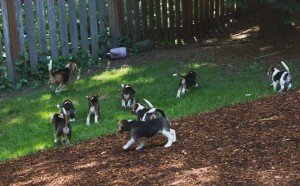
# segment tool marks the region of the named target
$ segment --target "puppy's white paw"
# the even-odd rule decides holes
[[[175,135],[172,141],[172,142],[176,142],[176,138]]]
[[[171,144],[167,143],[164,147],[166,148],[171,147],[172,143]]]
[[[125,144],[123,147],[124,150],[127,150],[128,148],[127,144],[126,146]]]
[[[137,147],[136,150],[140,150],[144,147]]]

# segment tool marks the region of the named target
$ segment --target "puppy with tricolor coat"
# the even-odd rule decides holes
[[[55,128],[54,134],[55,140],[54,138],[54,143],[57,143],[61,138],[61,141],[62,143],[67,145],[71,143],[70,142],[72,131],[72,127],[68,121],[67,113],[65,109],[63,107],[62,109],[62,113],[57,113],[52,116],[51,120],[54,125],[54,130]]]
[[[122,108],[126,109],[130,108],[134,103],[135,105],[135,97],[134,97],[136,92],[133,88],[133,87],[127,84],[126,85],[122,84],[121,83],[121,87],[123,88],[121,95],[121,104]]]
[[[132,114],[136,115],[136,120],[139,121],[143,121],[155,119],[157,118],[157,112],[161,113],[162,116],[164,113],[165,112],[160,109],[154,108],[154,106],[146,99],[144,99],[147,104],[148,104],[149,108],[145,106],[145,105],[141,103],[137,103],[132,106],[131,111]]]
[[[176,134],[175,130],[170,128],[170,124],[171,125],[164,112],[163,113],[163,117],[158,118],[151,120],[145,121],[127,120],[123,119],[118,122],[118,129],[117,133],[127,132],[130,134],[131,138],[123,147],[124,150],[128,149],[129,147],[139,140],[141,140],[141,142],[137,148],[136,146],[136,150],[142,149],[145,145],[146,139],[150,138],[154,136],[159,133],[163,134],[167,139],[168,140],[164,147],[169,147],[173,144],[172,143],[176,141]]]
[[[65,68],[52,71],[52,61],[51,59],[48,65],[49,74],[49,78],[50,88],[55,87],[55,94],[59,94],[66,86],[70,81],[72,78],[76,76],[76,80],[78,80],[80,77],[80,69],[78,69],[76,64],[75,62],[71,62],[66,65]]]
[[[61,108],[61,114],[63,111],[62,109],[65,109],[70,122],[74,122],[75,120],[75,115],[76,113],[75,108],[71,100],[64,100],[62,104],[58,104],[57,106],[60,110]]]
[[[99,117],[101,112],[100,108],[99,99],[100,99],[99,95],[92,95],[90,96],[86,96],[87,99],[89,104],[88,109],[86,124],[86,125],[90,125],[90,117],[93,113],[94,115],[94,122],[97,123],[98,123],[98,117]]]
[[[281,71],[278,69],[274,67],[270,67],[268,71],[267,75],[271,76],[272,80],[271,86],[272,85],[275,92],[277,92],[277,89],[278,83],[280,86],[280,90],[278,92],[282,92],[285,88],[285,85],[287,85],[287,90],[290,90],[292,87],[292,83],[291,85],[292,79],[291,74],[287,65],[282,61],[281,62],[284,67],[285,67],[286,71]]]
[[[186,91],[187,91],[191,90],[189,89],[193,87],[198,87],[198,85],[196,81],[197,77],[197,74],[193,71],[189,71],[189,73],[185,75],[179,74],[181,76],[181,77],[177,93],[176,98],[180,98],[180,96],[184,95]],[[177,76],[178,74],[173,74],[173,76]]]

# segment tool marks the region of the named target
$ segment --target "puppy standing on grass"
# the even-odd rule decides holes
[[[190,72],[186,75],[183,75],[179,74],[181,77],[180,84],[179,82],[179,87],[177,93],[176,98],[180,98],[180,96],[185,94],[186,91],[190,91],[188,90],[192,87],[198,87],[198,85],[196,81],[197,75],[194,71],[188,71]],[[177,76],[177,74],[173,74],[173,76]]]
[[[90,96],[86,96],[87,99],[89,104],[88,108],[87,119],[86,125],[90,125],[90,115],[93,114],[94,114],[94,119],[95,123],[98,123],[98,118],[100,114],[101,110],[100,109],[99,98],[101,98],[97,95],[92,95]]]
[[[286,71],[281,71],[278,69],[274,67],[271,67],[268,72],[267,75],[271,76],[272,78],[272,85],[275,92],[277,91],[277,86],[279,82],[281,88],[280,89],[278,92],[284,91],[285,85],[288,85],[287,90],[291,89],[292,87],[292,83],[291,85],[292,79],[288,66],[282,61],[281,62],[284,67],[285,67]]]
[[[131,107],[131,105],[135,104],[135,100],[134,96],[136,92],[135,91],[130,85],[127,85],[121,84],[121,86],[123,89],[123,90],[121,94],[121,102],[122,108],[126,109]]]
[[[60,105],[59,103],[57,106],[60,110],[61,108],[61,114],[63,111],[62,109],[65,109],[70,122],[74,122],[75,120],[75,114],[76,114],[74,105],[73,105],[72,101],[68,100],[66,100]]]
[[[67,145],[71,143],[70,142],[72,131],[72,127],[68,121],[66,109],[62,108],[62,113],[57,113],[52,116],[52,122],[55,126],[54,127],[55,131],[54,134],[55,140],[54,138],[54,143],[57,143],[60,138],[62,138],[62,143],[67,144]]]
[[[123,149],[127,149],[136,142],[140,139],[141,140],[142,140],[140,144],[135,150],[139,150],[143,148],[145,144],[147,138],[150,138],[154,136],[158,133],[162,133],[168,140],[167,144],[163,147],[169,147],[173,144],[172,143],[176,141],[176,134],[175,130],[170,128],[170,124],[171,125],[164,112],[163,113],[163,117],[154,119],[152,120],[145,121],[127,120],[120,120],[118,123],[118,133],[127,132],[130,134],[131,138],[123,147]]]
[[[50,88],[55,87],[55,93],[58,94],[64,89],[66,85],[72,78],[72,76],[76,76],[77,77],[76,79],[77,81],[80,77],[80,69],[79,71],[75,62],[71,62],[66,65],[65,68],[53,71],[52,70],[52,61],[51,59],[48,65],[49,69],[49,76]]]

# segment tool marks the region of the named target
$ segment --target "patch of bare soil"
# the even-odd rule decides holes
[[[177,141],[169,148],[163,148],[167,140],[159,135],[149,140],[143,150],[135,151],[136,144],[127,151],[122,150],[122,146],[129,140],[129,136],[124,134],[120,136],[111,135],[80,143],[75,146],[48,151],[1,163],[0,168],[0,185],[281,185],[300,185],[300,147],[300,129],[299,125],[300,115],[300,89],[292,91],[274,95],[266,98],[262,98],[256,101],[221,108],[209,113],[203,113],[183,118],[172,120],[172,126],[177,132]]]

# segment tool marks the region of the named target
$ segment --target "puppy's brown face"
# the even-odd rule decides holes
[[[66,67],[70,68],[72,73],[72,74],[76,74],[78,69],[77,70],[77,66],[75,62],[71,62],[67,64]]]
[[[128,120],[120,120],[118,123],[118,128],[116,133],[117,137],[119,134],[124,132],[127,124],[128,124]]]
[[[273,76],[272,75],[274,71],[274,67],[273,66],[269,68],[268,71],[267,75],[269,76]]]
[[[124,124],[124,120],[120,120],[118,123],[118,133],[122,133],[123,131]]]
[[[136,111],[139,105],[138,104],[137,102],[136,104],[132,105],[131,110],[131,114],[136,114]]]

